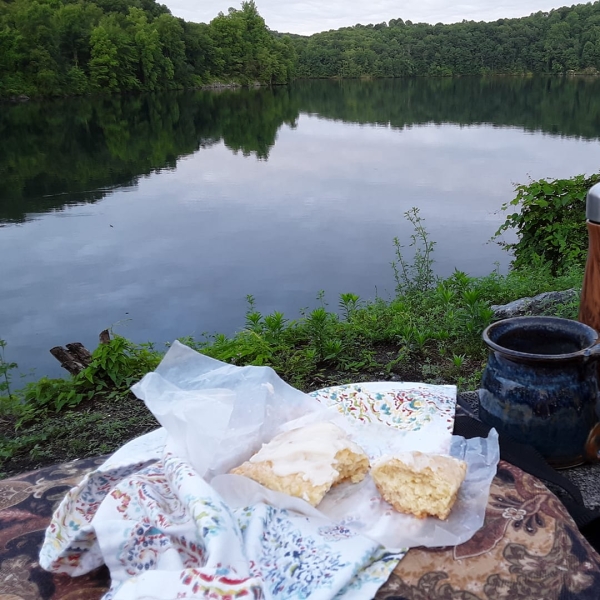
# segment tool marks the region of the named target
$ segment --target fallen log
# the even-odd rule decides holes
[[[67,349],[75,358],[79,362],[85,366],[87,366],[91,363],[92,359],[92,355],[79,341],[74,343],[66,344]]]
[[[76,375],[88,366],[92,360],[92,354],[79,342],[75,342],[66,344],[66,348],[59,346],[54,347],[50,349],[50,353],[61,363],[61,367],[65,368],[71,375]],[[99,340],[100,344],[106,344],[110,342],[110,334],[108,330],[103,330],[99,335]]]
[[[79,361],[66,349],[60,346],[50,348],[50,353],[61,363],[61,367],[65,368],[70,374],[75,375],[86,367]]]

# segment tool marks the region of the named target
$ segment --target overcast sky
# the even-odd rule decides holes
[[[500,18],[521,17],[541,10],[545,11],[573,3],[548,0],[467,0],[463,2],[447,0],[286,0],[255,0],[260,13],[265,19],[270,29],[282,32],[308,34],[358,24],[380,23],[396,17],[415,22],[442,23],[459,22],[463,20],[492,21]],[[168,6],[174,15],[195,22],[209,22],[221,11],[226,12],[229,7],[239,8],[242,0],[158,0]]]

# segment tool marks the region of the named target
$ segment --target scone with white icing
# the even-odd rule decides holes
[[[382,497],[399,512],[411,514],[419,518],[434,516],[444,520],[448,517],[456,500],[459,489],[466,475],[467,465],[464,461],[448,456],[422,453],[416,451],[403,453],[390,457],[383,457],[372,466],[371,475]]]
[[[320,422],[285,432],[276,436],[246,462],[232,470],[232,474],[247,476],[270,489],[301,498],[316,507],[332,486],[347,480],[356,483],[365,478],[369,468],[369,460],[363,450],[348,438],[347,434],[338,426],[330,422]]]

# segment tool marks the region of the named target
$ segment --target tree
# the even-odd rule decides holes
[[[117,56],[118,51],[116,46],[110,39],[108,32],[104,26],[100,25],[92,31],[91,38],[91,59],[89,65],[91,86],[96,90],[113,91],[119,91],[116,73],[119,66],[119,62]]]
[[[98,24],[102,15],[101,9],[93,4],[76,3],[78,4],[64,4],[53,14],[53,24],[58,33],[60,49],[65,61],[76,67],[89,61],[90,55],[90,38],[92,28]]]
[[[132,30],[131,34],[134,44],[138,68],[136,75],[143,90],[156,90],[158,81],[162,78],[163,82],[173,80],[173,68],[172,63],[163,60],[162,47],[157,29],[149,22],[145,13],[139,8],[131,7],[126,21]]]
[[[173,69],[173,75],[171,79],[183,86],[189,85],[190,71],[186,62],[186,51],[184,39],[184,31],[182,26],[180,20],[168,14],[162,14],[153,22],[158,33],[163,55],[166,61],[169,61]]]

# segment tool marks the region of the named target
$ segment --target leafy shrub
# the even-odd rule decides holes
[[[600,181],[600,174],[595,174],[589,177],[579,175],[570,179],[540,180],[516,186],[517,196],[511,201],[503,205],[502,209],[507,211],[516,206],[519,211],[509,214],[494,236],[496,238],[509,229],[515,229],[519,240],[514,244],[501,243],[508,250],[514,252],[513,268],[518,269],[539,263],[539,259],[550,264],[553,275],[565,273],[574,265],[584,266],[587,255],[587,236],[585,212],[586,195],[589,188]]]
[[[0,413],[16,417],[18,427],[27,422],[45,417],[49,411],[57,412],[78,406],[81,402],[95,398],[122,399],[128,395],[130,386],[158,365],[161,355],[147,345],[137,345],[118,335],[105,344],[101,344],[93,351],[91,364],[79,373],[67,379],[42,377],[38,380],[27,385],[11,395],[7,380],[0,384]],[[8,364],[0,360],[0,377]],[[11,363],[7,366],[12,369],[15,365]],[[0,347],[6,344],[0,340]],[[5,397],[1,392],[9,392]]]

